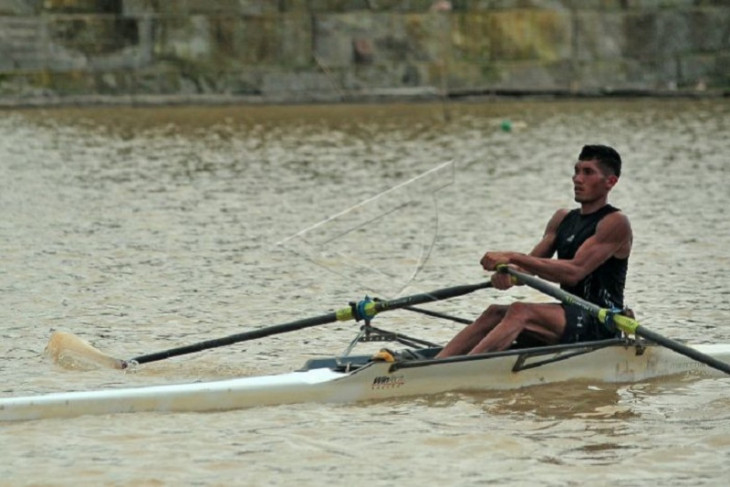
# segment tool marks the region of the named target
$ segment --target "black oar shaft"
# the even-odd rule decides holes
[[[162,360],[173,357],[197,352],[208,349],[229,345],[240,342],[257,339],[276,334],[299,330],[305,328],[330,323],[337,321],[337,313],[333,312],[322,316],[299,320],[288,323],[263,328],[240,333],[216,339],[209,340],[154,353],[149,354],[136,357],[130,360],[140,364]]]
[[[225,337],[209,340],[136,357],[130,360],[139,364],[152,362],[187,354],[278,334],[330,323],[355,319],[370,318],[379,312],[461,296],[478,290],[490,287],[491,283],[487,281],[477,284],[456,286],[425,293],[384,301],[369,302],[362,308],[366,316],[357,316],[357,310],[349,307],[319,316],[290,322],[231,335]]]
[[[566,304],[573,304],[578,306],[597,317],[603,308],[583,299],[573,295],[559,288],[531,275],[520,272],[510,267],[502,266],[499,270],[510,274],[519,281],[560,301]]]
[[[473,323],[473,320],[464,319],[459,317],[453,316],[443,313],[417,307],[411,306],[405,306],[403,309],[433,317],[444,319],[467,325]]]
[[[721,371],[730,374],[730,364],[726,363],[706,354],[700,352],[693,348],[658,334],[639,325],[636,329],[635,333],[651,341],[658,343],[667,348]]]
[[[508,266],[501,266],[499,270],[510,274],[519,281],[533,288],[559,300],[566,304],[576,305],[590,313],[601,321],[612,318],[616,326],[627,333],[631,333],[640,336],[723,372],[730,374],[730,365],[717,359],[643,327],[635,320],[626,316],[614,315],[613,311],[600,307],[533,276],[518,271]]]
[[[446,288],[430,292],[383,301],[375,301],[374,306],[377,312],[402,308],[407,306],[423,304],[435,301],[443,300],[471,293],[477,290],[491,287],[491,281],[486,281],[481,283],[470,285],[463,285]]]

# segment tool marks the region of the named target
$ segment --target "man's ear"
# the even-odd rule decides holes
[[[611,175],[606,178],[607,184],[609,189],[613,188],[618,182],[619,178],[615,175]]]

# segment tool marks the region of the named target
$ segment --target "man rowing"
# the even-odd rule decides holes
[[[602,145],[586,145],[582,149],[574,168],[573,180],[574,198],[581,206],[572,210],[558,209],[548,222],[543,237],[528,255],[517,252],[487,251],[479,262],[486,271],[495,271],[500,264],[514,266],[523,271],[560,284],[563,289],[603,308],[622,309],[624,305],[624,290],[629,256],[632,248],[632,232],[629,220],[620,210],[608,204],[608,195],[619,179],[621,170],[621,158],[615,149]],[[460,332],[443,348],[438,357],[489,352],[507,349],[520,335],[529,336],[547,344],[569,343],[604,339],[617,336],[620,332],[609,328],[578,306],[553,303],[532,303],[516,302],[509,305],[491,305],[475,321]],[[495,272],[490,279],[494,287],[503,290],[513,286],[512,277],[507,273]],[[552,258],[557,252],[557,259]]]

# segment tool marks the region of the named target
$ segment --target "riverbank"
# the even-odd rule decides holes
[[[0,106],[30,106],[68,104],[273,103],[319,103],[453,99],[471,96],[726,96],[730,91],[730,7],[721,2],[656,1],[652,0],[581,2],[571,0],[537,1],[441,2],[450,8],[435,11],[430,0],[364,2],[223,0],[166,2],[139,0],[51,0],[30,2],[0,1]]]
[[[575,92],[566,90],[493,90],[489,92],[468,92],[452,93],[444,96],[432,90],[395,89],[356,94],[320,96],[310,100],[305,99],[292,100],[250,95],[201,94],[191,95],[95,95],[49,96],[21,98],[0,98],[0,109],[85,106],[172,106],[185,105],[208,106],[231,105],[273,105],[324,104],[410,103],[432,102],[436,103],[453,102],[483,102],[489,100],[520,99],[599,99],[603,98],[630,99],[650,98],[659,99],[715,99],[730,98],[730,90],[628,90]]]

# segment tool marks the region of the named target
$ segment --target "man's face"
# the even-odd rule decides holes
[[[600,199],[606,196],[610,190],[616,183],[618,178],[612,174],[606,174],[597,160],[590,160],[588,161],[578,161],[575,165],[573,178],[574,194],[575,201],[581,203],[589,203]]]

